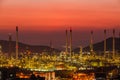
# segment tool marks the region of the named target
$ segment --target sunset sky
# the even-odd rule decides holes
[[[73,32],[73,42],[75,46],[75,47],[81,44],[81,45],[85,45],[89,44],[89,34],[90,30],[94,30],[95,32],[95,42],[101,41],[103,38],[103,30],[105,29],[109,30],[108,36],[111,36],[111,32],[114,27],[116,30],[117,37],[120,30],[120,0],[0,0],[0,39],[7,39],[8,37],[8,33],[12,33],[13,37],[13,40],[15,40],[15,26],[19,26],[20,31],[19,36],[20,34],[20,41],[24,43],[42,45],[47,45],[49,44],[49,40],[52,40],[55,47],[59,47],[64,45],[65,41],[65,29],[67,29],[72,26]],[[99,37],[97,36],[100,35]]]

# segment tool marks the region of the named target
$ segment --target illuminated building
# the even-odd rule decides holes
[[[37,76],[44,77],[45,77],[45,80],[55,80],[55,72],[33,72],[33,73],[37,78]]]
[[[73,75],[73,80],[94,80],[95,78],[95,77],[94,73],[87,74],[83,73],[77,73]]]

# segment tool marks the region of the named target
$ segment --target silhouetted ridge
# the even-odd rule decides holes
[[[51,48],[48,46],[44,46],[34,45],[30,45],[22,43],[19,42],[19,52],[25,52],[26,50],[30,50],[29,51],[34,53],[47,52],[54,51],[55,52],[59,52],[59,50],[52,48]],[[9,51],[9,41],[5,40],[0,40],[0,44],[2,48],[2,52],[4,53],[8,53]],[[11,41],[11,47],[10,45],[11,52],[15,52],[16,44],[16,42],[15,41]]]
[[[100,51],[104,51],[104,41],[103,41],[93,44],[93,47],[94,51],[99,52]],[[107,39],[106,40],[106,45],[107,51],[112,51],[113,42],[113,38],[111,37]],[[115,38],[115,49],[116,51],[120,51],[120,38]],[[90,51],[90,47],[88,46],[84,48],[83,47],[83,51]],[[80,49],[81,48],[78,48],[74,49],[74,52],[79,53]]]

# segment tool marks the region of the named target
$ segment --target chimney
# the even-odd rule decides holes
[[[106,28],[104,31],[104,57],[106,57]]]
[[[70,57],[72,61],[72,29],[70,27]]]
[[[112,56],[114,60],[115,56],[115,29],[113,29],[113,56]]]
[[[12,47],[12,42],[11,44],[12,40],[12,36],[10,32],[8,35],[9,39],[9,54],[10,58],[12,55],[11,51],[13,50],[11,49]]]
[[[91,31],[90,42],[90,49],[91,55],[95,55],[93,53],[93,31]]]
[[[66,29],[66,54],[68,54],[68,31]]]
[[[18,26],[16,26],[16,59],[18,59]]]

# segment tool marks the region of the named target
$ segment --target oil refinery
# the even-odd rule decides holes
[[[18,27],[16,27],[16,44],[15,51],[16,52],[12,53],[11,48],[11,34],[9,34],[9,55],[7,54],[2,53],[2,46],[0,46],[0,80],[119,80],[120,78],[120,51],[116,51],[115,44],[115,29],[113,29],[112,44],[112,51],[107,51],[107,47],[106,35],[107,31],[105,29],[104,32],[104,46],[102,46],[104,49],[103,53],[101,50],[101,54],[103,54],[104,55],[99,55],[94,51],[94,47],[93,45],[94,41],[93,40],[93,36],[94,32],[92,31],[89,33],[91,34],[90,39],[90,46],[89,44],[90,49],[89,52],[84,53],[82,46],[80,46],[78,55],[74,51],[73,53],[72,40],[72,28],[69,29],[71,30],[67,30],[65,31],[66,39],[65,49],[64,51],[56,52],[58,54],[53,54],[52,50],[50,55],[45,52],[37,53],[32,53],[32,52],[28,50],[24,52],[20,52],[19,49],[19,36],[18,31],[19,33]],[[119,44],[120,42],[120,37],[119,39]]]

